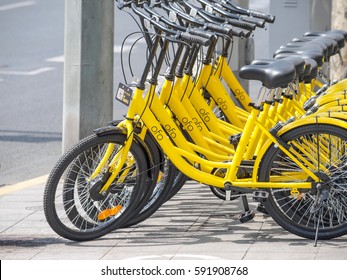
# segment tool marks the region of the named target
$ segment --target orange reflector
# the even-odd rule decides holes
[[[102,221],[103,220],[107,219],[108,217],[116,215],[120,210],[121,212],[122,207],[121,205],[117,205],[117,206],[104,210],[100,213],[98,215],[98,220]]]
[[[162,178],[164,174],[164,173],[160,171],[158,175],[157,182],[159,182]]]

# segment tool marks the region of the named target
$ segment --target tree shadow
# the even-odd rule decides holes
[[[38,238],[34,237],[35,238],[8,239],[1,239],[0,242],[0,247],[20,247],[24,248],[39,247],[43,247],[48,245],[57,244],[62,244],[66,243],[64,240],[57,238],[42,237]]]

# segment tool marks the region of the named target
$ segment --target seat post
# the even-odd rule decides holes
[[[258,97],[253,107],[256,109],[261,109],[262,103],[263,103],[266,96],[266,94],[268,90],[265,86],[262,86],[258,95]]]

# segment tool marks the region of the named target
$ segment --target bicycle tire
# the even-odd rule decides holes
[[[129,217],[125,227],[131,224],[135,224],[131,221],[139,220],[143,215],[143,210],[149,208],[155,201],[154,197],[160,197],[161,192],[163,192],[162,196],[163,195],[167,195],[164,188],[158,189],[158,179],[161,175],[162,163],[162,154],[160,150],[155,143],[151,140],[151,136],[147,133],[144,140],[140,144],[142,148],[148,155],[147,159],[149,167],[148,174],[149,178],[146,182],[146,186],[138,204],[137,207],[131,216]],[[145,217],[142,218],[145,219]]]
[[[334,125],[324,124],[315,124],[313,125],[305,125],[292,129],[281,136],[281,139],[293,147],[297,147],[301,144],[307,147],[316,147],[316,151],[311,150],[310,157],[315,159],[313,161],[323,164],[322,155],[318,151],[324,147],[329,149],[327,154],[326,150],[323,155],[330,155],[329,162],[324,162],[324,166],[328,169],[330,174],[322,173],[318,167],[323,166],[318,164],[311,170],[324,181],[330,182],[329,197],[325,205],[321,207],[322,215],[318,215],[318,213],[313,211],[318,197],[312,189],[307,192],[301,192],[300,196],[293,196],[288,189],[283,189],[279,190],[273,189],[269,189],[269,196],[265,204],[266,209],[270,216],[281,226],[290,232],[302,237],[310,239],[315,239],[317,233],[317,239],[322,240],[335,238],[343,235],[347,233],[347,186],[346,182],[347,166],[346,148],[347,138],[347,130]],[[259,181],[268,181],[271,174],[286,176],[294,181],[293,174],[289,172],[298,172],[299,168],[296,164],[281,152],[279,148],[272,144],[264,155],[259,173]],[[302,178],[301,181],[310,181],[310,178]],[[329,141],[328,147],[325,142]],[[317,226],[319,227],[318,233]]]
[[[84,241],[96,239],[122,226],[133,212],[138,204],[142,194],[143,183],[147,181],[148,167],[144,153],[140,146],[134,141],[130,149],[129,154],[134,160],[130,170],[120,184],[115,183],[111,185],[110,190],[106,197],[100,200],[93,199],[91,195],[91,185],[90,176],[93,171],[93,166],[88,169],[88,173],[80,167],[91,162],[87,161],[82,161],[79,169],[76,161],[86,155],[91,159],[95,155],[94,169],[102,157],[102,153],[96,155],[95,150],[103,150],[108,144],[112,143],[121,148],[126,139],[126,135],[120,133],[116,133],[101,136],[92,135],[81,140],[62,156],[56,164],[50,174],[45,187],[44,194],[44,211],[47,221],[52,229],[59,235],[67,239],[78,241]],[[97,219],[94,212],[96,208],[101,212],[112,207],[119,207],[120,210],[115,214],[103,220]],[[66,176],[71,175],[72,166],[76,166],[76,170],[81,171],[80,176],[86,177],[82,186],[80,181],[66,183]],[[90,213],[88,208],[90,200],[93,200],[93,207]],[[131,168],[136,168],[136,170],[131,170]]]
[[[151,135],[147,134],[144,141],[150,151],[157,150],[158,154],[156,165],[159,167],[160,171],[159,175],[154,179],[155,187],[150,197],[145,205],[143,206],[138,214],[132,217],[123,227],[128,227],[133,226],[147,219],[157,211],[160,207],[167,199],[175,179],[176,171],[176,167],[168,160],[154,141]]]
[[[166,198],[166,202],[167,201],[173,198],[181,189],[185,184],[188,179],[189,181],[189,177],[187,176],[177,169],[176,168],[176,173],[175,175],[174,182],[171,188],[168,197]]]
[[[136,208],[128,218],[129,221],[133,216],[137,217],[136,213],[140,212],[143,207],[147,204],[150,197],[155,188],[155,184],[154,183],[159,173],[159,155],[155,154],[156,150],[152,148],[149,148],[139,139],[135,142],[139,143],[142,149],[147,152],[151,151],[151,154],[147,156],[147,162],[150,167],[148,170],[148,176],[144,185],[139,201]],[[94,202],[88,195],[86,199],[80,188],[77,191],[80,200],[85,200],[82,204],[84,209],[88,209],[86,213],[90,219],[87,220],[80,217],[76,208],[68,204],[64,204],[66,214],[76,227],[92,228],[97,222],[97,213],[99,209],[93,206]],[[73,187],[68,186],[72,182],[79,181],[78,185],[83,184],[84,178],[80,178],[81,172],[78,170],[73,170],[74,166],[76,169],[76,164],[71,164],[71,169],[68,170],[64,185],[66,190],[73,190],[71,191],[64,191],[63,197],[63,201],[74,201],[74,196]],[[88,162],[92,157],[91,153],[98,153],[99,151],[90,150],[89,153],[83,152],[82,158],[78,157],[73,161],[80,163],[77,165],[89,169],[93,162]],[[82,176],[84,172],[88,172],[88,170],[83,170]]]
[[[157,188],[159,173],[161,172],[163,160],[163,155],[161,150],[155,142],[150,134],[147,132],[143,140],[139,137],[136,137],[136,140],[140,145],[147,155],[147,162],[150,167],[148,171],[148,179],[145,187],[137,207],[132,216],[128,218],[129,222],[124,227],[136,224],[135,220],[140,220],[143,214],[143,210],[151,207],[155,200],[152,198],[157,198],[161,196],[166,196],[168,192],[163,188]],[[112,126],[116,126],[124,120],[116,120],[112,121]],[[140,130],[135,129],[135,133],[139,133]],[[167,193],[160,194],[164,189]],[[107,132],[112,134],[114,130]],[[134,220],[132,223],[131,220]],[[145,217],[142,218],[145,219]]]
[[[173,185],[175,177],[175,168],[169,160],[165,164],[165,170],[162,170],[161,173],[160,180],[157,181],[156,187],[151,197],[148,202],[142,210],[135,216],[126,223],[124,227],[128,227],[136,225],[144,221],[154,214],[162,205],[162,204],[166,202],[172,185]]]

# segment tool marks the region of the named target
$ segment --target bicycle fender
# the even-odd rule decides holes
[[[323,124],[334,125],[339,126],[345,129],[346,129],[346,114],[343,112],[333,112],[329,111],[327,112],[317,112],[317,114],[305,116],[287,125],[280,129],[277,135],[280,136],[292,129],[305,125],[316,124]]]
[[[277,136],[281,137],[282,135],[291,130],[302,126],[314,124],[322,124],[335,125],[340,127],[346,129],[347,125],[346,120],[347,122],[347,115],[343,112],[323,112],[313,116],[304,117],[286,125],[278,131]],[[254,163],[254,165],[252,181],[257,181],[258,174],[262,159],[269,148],[273,143],[271,140],[267,140],[262,147],[259,152]]]
[[[119,125],[125,120],[114,120],[110,122],[109,122],[107,126],[101,127],[94,130],[92,131],[97,135],[105,135],[110,133],[119,132],[126,134],[127,132],[125,125]],[[134,127],[135,136],[136,134],[141,132],[141,128],[137,127]]]
[[[119,133],[126,134],[126,131],[123,129],[116,126],[110,125],[109,126],[101,127],[94,130],[93,131],[96,135],[101,136],[115,133]]]

